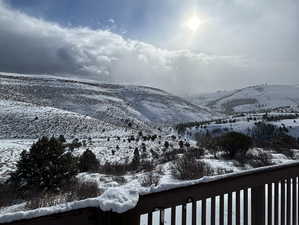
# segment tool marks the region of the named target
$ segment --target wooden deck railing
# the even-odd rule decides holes
[[[298,200],[298,188],[299,162],[295,163],[269,167],[259,169],[230,175],[210,181],[204,182],[194,185],[141,196],[136,207],[122,214],[101,211],[95,208],[88,208],[76,210],[70,212],[47,216],[33,219],[14,222],[6,224],[17,225],[21,224],[28,225],[61,225],[65,224],[80,225],[175,225],[213,225],[217,224],[222,225],[226,224],[247,225],[298,225],[298,217],[299,213]]]

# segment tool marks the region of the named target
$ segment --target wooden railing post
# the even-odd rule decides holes
[[[255,187],[251,189],[251,222],[252,220],[251,224],[254,225],[264,225],[265,223],[265,185],[260,185],[262,186]]]

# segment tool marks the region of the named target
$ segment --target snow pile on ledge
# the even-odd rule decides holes
[[[97,198],[93,198],[69,203],[62,204],[50,207],[36,209],[34,210],[22,211],[13,213],[9,213],[5,215],[0,216],[0,223],[6,223],[18,220],[27,219],[48,215],[60,213],[82,208],[95,207],[99,208],[104,211],[111,211],[119,213],[122,213],[129,210],[133,208],[137,205],[139,198],[139,192],[136,190],[129,190],[122,187],[118,187],[116,188],[111,188],[105,191],[101,196]]]
[[[136,180],[132,180],[132,181],[122,186],[118,187],[111,187],[106,190],[102,195],[96,198],[92,198],[73,202],[56,205],[55,206],[42,208],[31,210],[12,212],[0,214],[0,223],[6,223],[19,220],[28,219],[70,211],[83,208],[92,207],[100,208],[103,211],[112,211],[118,213],[122,213],[134,208],[135,208],[139,200],[139,195],[149,194],[150,193],[163,191],[179,187],[186,186],[201,182],[207,179],[211,181],[211,177],[207,178],[203,178],[198,180],[178,182],[179,181],[168,178],[164,180],[159,186],[155,187],[141,187],[140,183]]]
[[[181,187],[184,187],[201,183],[206,183],[215,180],[222,179],[226,177],[233,176],[237,176],[249,174],[260,171],[262,171],[266,168],[258,168],[237,173],[214,176],[208,177],[204,177],[200,179],[187,181],[179,182],[173,179],[167,178],[159,185],[155,187],[154,186],[146,188],[145,187],[141,187],[139,182],[135,180],[124,185],[119,187],[112,187],[106,190],[102,195],[97,198],[93,198],[75,202],[62,204],[51,207],[35,209],[35,210],[15,212],[0,216],[0,223],[6,223],[18,220],[26,219],[65,212],[77,209],[90,207],[94,207],[99,208],[103,211],[112,211],[118,213],[122,213],[134,208],[135,208],[139,200],[139,195],[144,195],[152,193],[159,192]],[[277,169],[285,167],[285,166],[294,165],[293,161],[292,163],[287,163],[277,166],[268,166],[267,169],[275,168]]]
[[[144,195],[156,192],[159,192],[181,187],[189,186],[203,182],[207,182],[225,176],[219,176],[215,177],[204,177],[200,179],[187,181],[179,181],[172,179],[167,179],[159,185],[145,188],[146,187],[141,187],[139,182],[135,180],[132,181],[123,186],[117,187],[112,187],[108,189],[100,196],[96,198],[92,198],[74,202],[62,204],[54,206],[25,211],[21,211],[7,214],[0,216],[0,223],[6,223],[19,220],[28,219],[70,211],[83,208],[92,207],[100,208],[103,211],[112,211],[118,213],[122,213],[134,208],[135,208],[139,200],[139,195]]]
[[[133,208],[137,205],[139,198],[139,192],[136,190],[127,190],[123,188],[111,188],[104,192],[104,194],[99,197],[99,205],[101,209],[101,210],[106,211],[110,211],[110,210],[114,212],[121,213],[125,212]]]

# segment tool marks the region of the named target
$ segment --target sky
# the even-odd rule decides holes
[[[239,88],[251,85],[266,84],[299,84],[298,66],[299,62],[299,0],[185,0],[81,0],[0,0],[0,71],[30,74],[51,74],[59,76],[72,76],[106,82],[146,85],[163,89],[176,94],[193,94]]]

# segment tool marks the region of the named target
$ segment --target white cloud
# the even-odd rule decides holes
[[[10,8],[0,1],[0,70],[12,72],[33,73],[70,74],[112,82],[122,82],[154,86],[178,93],[209,91],[216,87],[215,81],[226,87],[231,83],[227,79],[227,73],[232,77],[238,77],[246,68],[246,60],[239,57],[227,56],[218,56],[193,53],[189,50],[171,51],[138,41],[128,40],[117,34],[102,30],[93,30],[86,28],[65,28],[58,25],[29,16]]]

